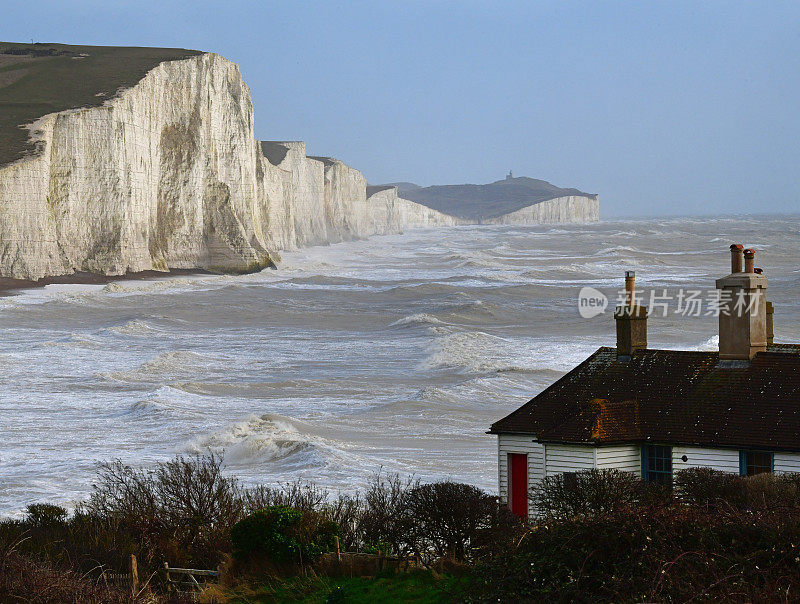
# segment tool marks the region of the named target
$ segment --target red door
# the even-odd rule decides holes
[[[527,454],[512,454],[508,454],[509,459],[510,481],[510,506],[512,513],[522,518],[527,518],[528,512],[528,487]]]

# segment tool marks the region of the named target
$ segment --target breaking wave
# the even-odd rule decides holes
[[[536,368],[521,361],[521,356],[514,355],[514,342],[505,338],[495,336],[482,332],[458,332],[448,334],[438,339],[433,346],[434,350],[427,360],[425,365],[430,368],[452,368],[464,371],[478,373],[508,371],[526,371]]]
[[[308,468],[320,468],[326,466],[345,468],[365,459],[360,455],[343,450],[334,440],[323,435],[323,430],[314,428],[307,423],[281,415],[269,413],[261,415],[253,415],[222,430],[199,437],[186,446],[186,450],[192,453],[215,452],[223,455],[227,464],[249,466],[255,463],[277,463],[281,472]]]
[[[143,320],[133,319],[121,325],[110,327],[102,331],[111,332],[119,335],[134,336],[144,336],[151,335],[160,331]]]
[[[719,335],[716,335],[709,338],[704,342],[696,346],[690,347],[691,350],[702,351],[719,351]]]
[[[323,462],[314,445],[298,428],[294,422],[281,416],[269,415],[253,416],[244,421],[235,424],[221,431],[200,437],[188,445],[188,450],[194,453],[211,451],[223,454],[228,463],[244,463],[256,460],[265,461],[284,461],[296,466],[316,465]]]
[[[135,401],[130,407],[127,413],[150,418],[170,415],[184,420],[189,416],[196,416],[200,413],[192,400],[192,396],[169,386],[161,386],[148,396]]]
[[[535,372],[554,372],[563,373],[572,369],[598,347],[590,340],[586,342],[579,341],[566,344],[552,341],[536,340],[524,341],[497,336],[478,331],[450,333],[442,336],[432,346],[433,350],[425,362],[426,368],[449,368],[472,373]]]
[[[390,327],[412,326],[431,325],[441,325],[445,323],[432,315],[425,313],[419,313],[417,314],[411,315],[398,320],[390,324]]]
[[[219,359],[211,355],[184,350],[177,350],[161,353],[141,364],[138,368],[128,371],[114,372],[106,375],[114,380],[123,381],[150,381],[154,379],[162,379],[166,377],[194,377],[202,366],[206,373],[219,367]]]

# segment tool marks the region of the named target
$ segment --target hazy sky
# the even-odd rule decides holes
[[[258,139],[307,140],[309,154],[334,155],[362,171],[371,183],[410,180],[425,185],[499,180],[509,171],[600,194],[603,216],[621,215],[800,211],[800,2],[436,2],[222,2],[112,1],[1,1],[0,38],[5,41],[46,41],[109,45],[173,46],[215,51],[238,63],[253,95]]]

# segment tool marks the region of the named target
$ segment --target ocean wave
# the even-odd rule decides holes
[[[501,337],[479,332],[457,332],[444,335],[435,342],[424,366],[430,368],[447,368],[474,373],[494,373],[517,372],[531,373],[549,371],[563,373],[572,369],[596,349],[595,342],[577,342],[563,343],[538,340],[526,341]]]
[[[138,280],[133,281],[129,280],[114,281],[104,286],[101,291],[107,294],[132,294],[155,293],[166,290],[177,289],[184,290],[200,279],[176,278],[170,279]]]
[[[514,346],[514,342],[498,336],[493,336],[483,332],[458,332],[448,334],[440,338],[434,345],[434,350],[427,359],[426,365],[431,368],[454,368],[479,373],[495,371],[525,371],[531,368],[524,364],[514,361],[510,353]]]
[[[394,287],[389,290],[391,293],[411,298],[414,298],[421,295],[444,294],[451,293],[458,290],[459,287],[448,283],[436,282],[426,282],[415,284],[405,284]]]
[[[615,246],[603,248],[594,252],[593,256],[605,256],[609,255],[630,253],[639,254],[649,254],[653,253],[630,246],[618,245]]]
[[[114,380],[127,382],[134,381],[148,381],[154,379],[161,379],[166,376],[195,376],[198,371],[198,367],[205,366],[208,373],[208,366],[218,364],[219,359],[210,355],[184,350],[177,350],[161,353],[146,361],[133,370],[115,372],[103,375]]]
[[[95,338],[90,335],[81,333],[73,333],[61,339],[43,341],[38,345],[44,348],[56,347],[57,348],[72,348],[95,349],[103,349],[107,347],[107,343]]]
[[[217,432],[199,437],[186,448],[193,453],[212,451],[223,454],[228,463],[252,462],[253,460],[270,461],[286,460],[291,457],[300,457],[294,460],[302,465],[315,465],[322,462],[315,453],[313,444],[297,428],[291,421],[276,415],[264,415],[251,417]]]
[[[436,325],[443,324],[443,322],[434,316],[426,313],[420,313],[408,316],[407,316],[394,322],[389,325],[391,327],[410,326],[431,325]]]
[[[198,364],[206,364],[215,358],[209,355],[185,350],[177,350],[162,353],[140,365],[140,370],[150,373],[156,373],[189,370],[193,370]]]
[[[135,401],[125,413],[146,417],[154,418],[169,415],[184,419],[191,415],[197,415],[200,411],[196,411],[192,403],[192,395],[166,385],[158,388],[148,396]]]
[[[690,350],[701,351],[714,351],[714,352],[719,350],[719,335],[716,335],[709,338],[701,344],[696,345],[689,348]]]
[[[211,451],[224,455],[225,463],[250,465],[255,462],[268,462],[279,463],[283,469],[289,471],[332,464],[339,465],[353,462],[353,456],[343,451],[304,422],[289,417],[271,414],[253,415],[222,430],[198,437],[187,445],[186,450],[193,453],[201,453]]]
[[[142,320],[136,319],[125,322],[124,324],[111,327],[101,330],[104,332],[109,332],[121,335],[131,336],[150,335],[158,332],[159,330]]]

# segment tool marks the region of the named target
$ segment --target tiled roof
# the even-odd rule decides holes
[[[739,366],[719,365],[718,353],[646,349],[635,352],[629,361],[618,361],[616,349],[604,347],[519,409],[492,425],[491,432],[531,434],[541,441],[596,444],[631,442],[658,442],[666,444],[694,444],[708,446],[752,447],[800,451],[800,345],[780,344],[756,355],[750,363]]]

